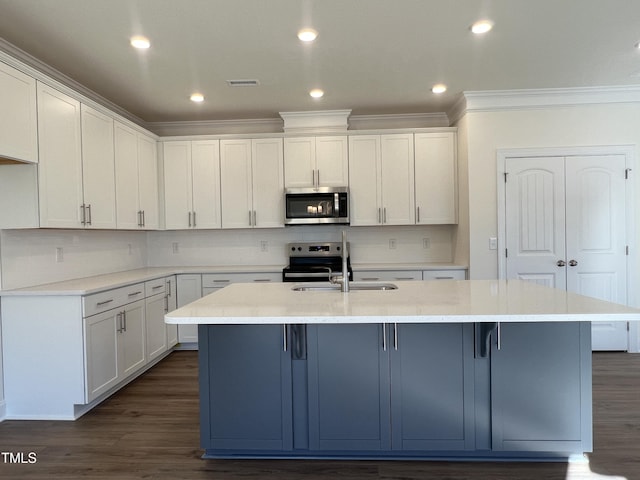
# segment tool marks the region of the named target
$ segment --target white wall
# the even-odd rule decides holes
[[[2,271],[2,289],[10,289],[41,284],[144,267],[146,263],[146,232],[117,231],[28,229],[30,230],[0,230],[0,267]],[[56,260],[56,248],[62,248],[63,257],[61,262]]]
[[[632,144],[637,146],[640,142],[640,104],[606,104],[595,105],[486,112],[468,112],[464,118],[467,141],[469,197],[468,201],[469,217],[469,243],[470,279],[488,279],[497,278],[498,272],[497,250],[489,250],[489,237],[497,236],[496,150],[506,148],[555,147]],[[640,195],[640,182],[636,182],[636,195]],[[636,226],[640,229],[640,220],[636,220]]]
[[[278,229],[177,231],[150,232],[148,240],[148,266],[243,265],[286,265],[288,261],[287,243],[294,242],[329,241],[340,241],[342,229],[346,229],[351,246],[352,263],[389,263],[452,262],[452,237],[456,227],[450,226],[371,227],[309,226],[298,226]],[[423,238],[430,238],[430,249],[423,249]],[[389,239],[396,239],[396,249],[389,249]],[[261,248],[261,241],[268,242],[268,251],[264,252]],[[177,244],[178,253],[173,252],[173,243]]]

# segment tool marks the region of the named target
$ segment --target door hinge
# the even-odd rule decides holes
[[[506,184],[507,180],[508,172],[504,172],[504,181]]]
[[[509,249],[505,248],[505,258],[509,257],[508,256],[508,250]]]
[[[628,244],[625,248],[625,255],[627,255],[628,257],[629,253],[629,247]]]
[[[630,168],[626,168],[625,171],[625,179],[626,181],[629,177],[629,173],[630,173],[632,169]]]

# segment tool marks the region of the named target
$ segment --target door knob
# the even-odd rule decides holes
[[[564,267],[566,264],[567,263],[563,260],[558,260],[556,264],[557,264],[558,267]]]
[[[573,267],[578,265],[578,262],[577,261],[572,259],[572,260],[569,261],[569,266]]]

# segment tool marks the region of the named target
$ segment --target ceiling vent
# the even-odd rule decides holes
[[[259,81],[255,79],[239,79],[237,80],[227,80],[226,83],[231,87],[246,87],[257,86],[259,85]]]

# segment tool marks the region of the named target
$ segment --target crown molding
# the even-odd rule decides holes
[[[466,114],[467,110],[467,98],[462,93],[455,102],[451,109],[447,113],[450,125],[456,125],[459,120]]]
[[[138,117],[66,75],[24,51],[0,37],[0,60],[40,81],[60,90],[76,99],[80,95],[82,101],[93,106],[103,107],[138,126],[147,129],[147,123]]]
[[[592,87],[514,90],[472,91],[462,92],[466,105],[464,112],[484,112],[506,110],[568,106],[603,104],[636,103],[640,102],[640,85],[630,85],[626,86]]]

